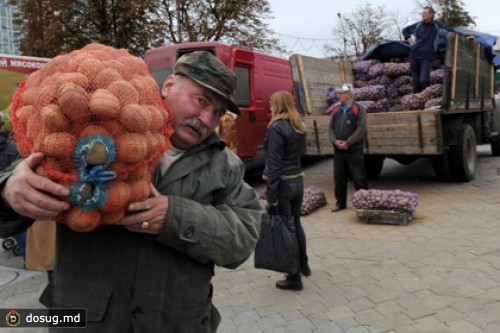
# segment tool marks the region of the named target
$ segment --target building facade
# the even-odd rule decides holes
[[[16,12],[17,8],[16,6],[11,6],[7,4],[8,0],[0,0],[0,54],[20,55],[18,44],[18,38],[19,34],[18,27],[13,24],[14,13]]]

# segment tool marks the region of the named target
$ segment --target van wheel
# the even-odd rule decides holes
[[[381,156],[371,155],[365,155],[364,158],[364,162],[368,180],[372,180],[377,179],[380,175],[383,167],[384,159],[385,157]]]
[[[5,238],[2,243],[2,248],[7,251],[11,250],[16,244],[13,238],[9,237],[7,238]]]
[[[447,182],[449,182],[452,178],[449,159],[449,155],[447,151],[442,154],[443,155],[438,155],[430,157],[432,164],[433,169],[435,174],[438,181]]]
[[[491,140],[490,146],[491,144],[491,149],[493,157],[494,156],[500,156],[500,138],[497,139],[492,141]]]
[[[15,245],[13,249],[13,254],[16,256],[21,256],[22,254],[22,250],[20,246],[19,245]]]
[[[460,182],[467,182],[474,179],[476,169],[477,161],[476,140],[473,128],[468,124],[463,124],[459,134],[459,144],[450,146],[449,154],[451,173],[454,180]]]

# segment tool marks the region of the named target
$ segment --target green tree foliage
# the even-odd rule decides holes
[[[170,43],[208,41],[219,41],[231,44],[235,44],[257,50],[268,51],[273,50],[282,51],[277,39],[273,36],[273,32],[265,21],[271,14],[270,6],[267,0],[161,0],[155,13],[158,20],[163,20],[165,37]]]
[[[15,22],[19,25],[22,36],[20,40],[20,50],[25,55],[51,57],[80,48],[90,43],[95,42],[126,49],[135,55],[143,56],[147,49],[168,43],[203,41],[219,41],[260,50],[283,51],[265,21],[270,15],[270,7],[267,0],[147,0],[140,1],[122,0],[9,0],[9,4],[19,6]]]
[[[149,47],[163,43],[161,36],[161,26],[148,15],[156,6],[156,2],[152,1],[112,0],[52,0],[48,1],[38,0],[9,0],[9,4],[18,6],[18,12],[16,16],[15,23],[19,25],[22,36],[20,40],[20,50],[24,55],[50,57],[77,49],[93,42],[101,43],[118,48],[124,48],[136,55],[142,55]]]
[[[436,17],[438,20],[451,27],[465,26],[471,28],[475,27],[476,24],[474,19],[464,8],[464,2],[460,0],[428,0],[423,2],[418,2],[421,7],[426,6],[431,6],[436,12]]]

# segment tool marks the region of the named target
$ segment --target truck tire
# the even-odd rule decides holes
[[[449,154],[451,173],[454,180],[460,182],[467,182],[474,179],[476,169],[477,161],[476,140],[473,128],[468,124],[463,124],[459,133],[459,144],[450,146]]]
[[[500,156],[500,139],[497,139],[490,142],[492,154],[492,156]]]
[[[437,155],[430,158],[431,160],[433,169],[435,174],[438,181],[447,182],[451,181],[452,177],[451,172],[448,152],[445,152],[441,155]]]
[[[373,180],[378,178],[379,177],[383,167],[384,159],[385,157],[381,156],[369,155],[365,155],[364,158],[364,162],[368,181],[369,180]]]

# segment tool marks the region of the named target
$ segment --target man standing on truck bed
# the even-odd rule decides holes
[[[410,61],[412,76],[413,92],[418,93],[425,89],[430,83],[430,78],[431,64],[434,58],[434,54],[437,50],[439,35],[440,30],[446,30],[451,31],[453,30],[442,23],[434,19],[435,12],[431,6],[424,6],[422,16],[422,21],[415,23],[404,28],[402,32],[405,40],[410,44]]]
[[[346,208],[347,196],[347,180],[348,174],[353,179],[356,190],[363,189],[368,189],[368,183],[364,163],[363,144],[367,126],[365,109],[353,99],[353,88],[351,84],[344,84],[337,91],[341,105],[333,110],[329,128],[330,139],[334,147],[335,154],[334,159],[334,175],[336,206],[330,211],[337,212]]]

